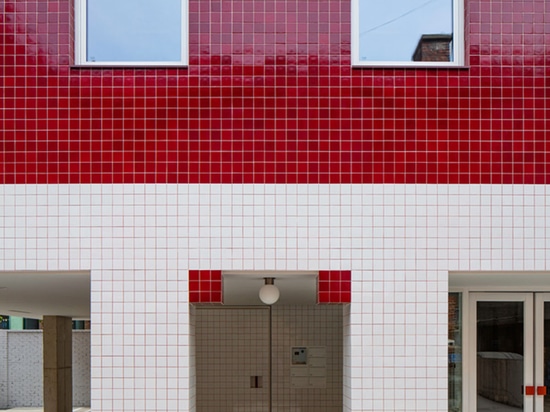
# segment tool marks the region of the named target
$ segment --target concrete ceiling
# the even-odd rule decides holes
[[[449,288],[466,288],[472,291],[492,291],[496,290],[509,291],[550,291],[550,272],[451,272],[449,275]]]
[[[90,272],[0,272],[0,314],[6,315],[40,319],[47,315],[64,316],[82,320],[90,318]]]
[[[0,272],[0,314],[5,315],[41,319],[46,315],[70,317],[76,319],[90,319],[90,272]],[[259,290],[264,283],[264,277],[275,277],[275,285],[280,289],[280,298],[276,305],[309,304],[317,304],[317,272],[225,272],[223,276],[224,305],[263,305],[258,296]]]
[[[225,305],[263,305],[258,295],[260,288],[265,284],[264,277],[271,277],[275,278],[274,284],[280,289],[280,298],[276,305],[309,304],[317,304],[317,272],[236,272],[227,272],[223,274],[223,297]]]

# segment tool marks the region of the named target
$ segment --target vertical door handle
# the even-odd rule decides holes
[[[537,395],[540,396],[545,396],[547,394],[547,390],[546,386],[537,386],[536,391],[537,389]]]

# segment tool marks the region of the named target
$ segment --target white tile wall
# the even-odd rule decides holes
[[[549,200],[547,186],[509,185],[8,185],[0,186],[0,270],[92,270],[92,408],[98,411],[183,411],[193,406],[191,381],[187,269],[256,270],[352,270],[352,303],[346,324],[344,390],[346,411],[445,410],[447,406],[446,325],[448,271],[549,271]]]

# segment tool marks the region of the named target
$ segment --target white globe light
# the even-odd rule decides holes
[[[280,296],[280,293],[278,288],[274,285],[270,284],[265,284],[267,285],[262,286],[259,292],[259,295],[260,299],[264,304],[271,305],[277,302]]]

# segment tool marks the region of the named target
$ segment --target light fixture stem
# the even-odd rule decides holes
[[[265,285],[274,285],[274,282],[275,278],[270,277],[266,277],[265,279],[264,277],[265,283]]]

